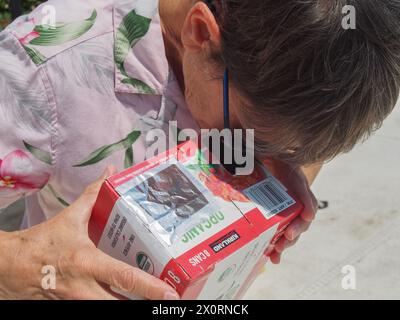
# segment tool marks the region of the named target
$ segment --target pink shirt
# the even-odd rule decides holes
[[[189,128],[198,129],[187,108],[183,95],[166,59],[158,9],[158,0],[68,0],[51,0],[35,9],[31,14],[18,18],[0,35],[0,209],[22,197],[26,199],[25,227],[32,226],[54,216],[79,196],[87,185],[98,178],[109,163],[120,169],[144,161],[152,142],[146,142],[146,133],[153,129],[163,129],[168,135],[168,122],[176,120],[179,128]],[[56,27],[48,27],[48,13],[56,12]]]

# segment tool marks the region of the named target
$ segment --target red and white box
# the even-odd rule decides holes
[[[259,273],[266,261],[267,247],[281,237],[286,227],[302,211],[303,206],[277,179],[273,177],[265,166],[257,164],[253,174],[248,176],[233,176],[221,165],[206,165],[205,156],[207,150],[198,148],[195,142],[187,142],[174,149],[126,170],[106,180],[101,189],[89,225],[89,235],[98,248],[115,258],[141,269],[163,280],[176,289],[183,299],[233,300],[241,298]]]

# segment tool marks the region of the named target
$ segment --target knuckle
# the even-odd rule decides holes
[[[133,268],[127,267],[126,267],[115,273],[113,273],[113,277],[115,277],[112,282],[119,284],[120,289],[121,289],[127,292],[133,293],[137,291],[138,287],[138,283],[139,279],[137,274],[134,270]]]
[[[280,245],[280,252],[278,253],[282,253],[285,249],[287,245],[287,243],[289,243],[292,241],[290,240],[289,240],[285,237],[283,237],[283,240]]]
[[[293,241],[296,237],[296,233],[297,233],[295,229],[296,228],[292,228],[288,230],[287,231],[285,234],[285,238],[289,241]]]
[[[314,215],[316,214],[319,209],[319,202],[316,197],[312,194],[311,200],[312,204],[312,211]]]
[[[298,237],[292,241],[288,242],[286,248],[289,248],[295,245],[299,239],[300,237],[300,236]]]
[[[315,212],[312,210],[304,210],[300,215],[300,219],[305,222],[312,222],[315,218]]]
[[[278,253],[281,253],[285,248],[287,241],[285,238],[283,238],[276,244],[275,249]]]
[[[89,255],[87,250],[83,249],[79,250],[77,250],[72,252],[70,255],[70,260],[74,268],[80,270],[88,270],[89,266],[90,266],[89,261],[90,260]]]

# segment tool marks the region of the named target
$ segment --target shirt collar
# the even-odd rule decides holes
[[[115,92],[157,95],[163,95],[169,78],[169,64],[166,57],[165,49],[158,9],[159,0],[116,0],[113,12],[114,44],[115,80]]]

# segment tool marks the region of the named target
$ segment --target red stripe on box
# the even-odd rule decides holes
[[[195,281],[189,284],[189,286],[184,292],[181,297],[184,300],[197,300],[199,296],[206,284],[209,278],[209,274],[206,274],[206,275]]]
[[[297,203],[274,217],[268,220],[264,216],[257,208],[249,212],[241,218],[230,225],[177,258],[176,260],[192,278],[196,279],[203,274],[211,271],[211,267],[228,256],[255,239],[263,233],[277,224],[279,224],[277,234],[281,233],[290,221],[299,215],[303,207],[301,203]],[[209,246],[232,232],[237,233],[240,238],[219,251],[217,253]],[[199,263],[195,266],[190,263],[190,259],[197,255],[202,255],[197,259]],[[200,259],[205,250],[210,254],[202,262]]]
[[[108,221],[110,215],[115,204],[120,197],[117,193],[112,187],[108,181],[105,181],[102,186],[99,193],[98,197],[92,211],[91,217],[89,223],[89,236],[96,246],[97,246],[103,233],[105,227]]]
[[[193,300],[197,299],[208,280],[208,274],[198,279],[192,279],[174,259],[173,259],[168,262],[159,278],[168,284],[177,291],[180,296],[182,300]]]
[[[259,236],[261,232],[266,230],[265,218],[258,209],[254,209],[247,214],[230,225],[177,258],[176,260],[188,274],[191,278],[196,279],[202,275],[211,271],[211,269],[218,261],[222,260]],[[233,231],[241,237],[217,252],[216,252],[209,246]],[[194,266],[190,261],[193,257],[199,263]]]
[[[167,283],[177,291],[180,296],[182,296],[187,288],[190,286],[191,279],[174,259],[171,259],[167,264],[164,269],[160,276],[160,279]]]

